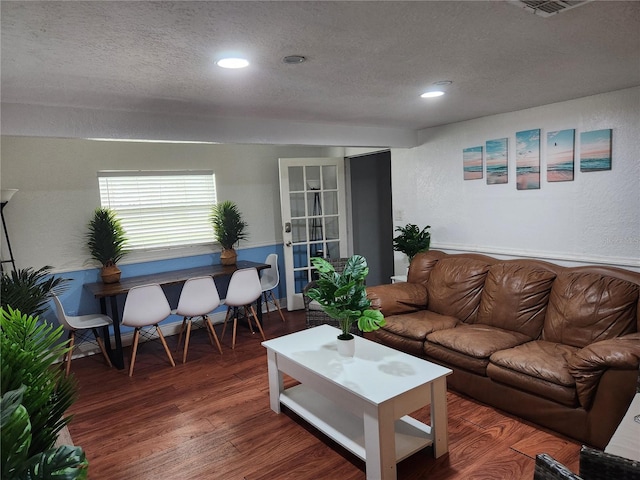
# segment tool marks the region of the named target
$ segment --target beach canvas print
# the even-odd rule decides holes
[[[540,189],[540,129],[533,129],[516,133],[516,182],[518,190]]]
[[[487,184],[503,184],[508,183],[508,138],[502,138],[504,139],[490,140],[486,142],[486,158],[487,180]]]
[[[483,175],[483,146],[474,147],[463,149],[463,158],[464,180],[482,179]]]
[[[547,133],[547,181],[551,182],[574,181],[575,137],[575,129],[569,129],[567,130],[556,131]]]
[[[580,138],[580,172],[587,172],[611,170],[612,166],[612,129],[606,129],[587,132],[582,132]]]

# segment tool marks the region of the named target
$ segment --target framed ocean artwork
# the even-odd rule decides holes
[[[463,160],[464,180],[482,179],[483,175],[483,149],[482,145],[477,147],[474,147],[463,149]]]
[[[612,169],[612,129],[604,129],[595,131],[582,132],[580,136],[580,172],[586,172],[603,171]]]
[[[487,184],[504,184],[508,183],[508,138],[503,138],[501,139],[486,141],[486,160]]]
[[[547,172],[547,182],[553,182],[574,181],[575,145],[575,129],[568,129],[566,130],[547,132],[547,164],[546,168]]]
[[[516,184],[518,190],[540,189],[540,129],[533,129],[516,133]]]

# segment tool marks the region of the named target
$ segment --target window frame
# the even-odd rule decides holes
[[[209,220],[211,208],[217,201],[216,175],[212,170],[102,170],[97,172],[100,201],[102,207],[113,209],[123,225],[129,239],[134,235],[134,241],[125,246],[131,253],[124,258],[141,260],[146,259],[172,258],[182,251],[188,251],[192,254],[211,252],[215,242],[212,225]],[[165,240],[172,234],[161,232],[169,227],[183,240],[175,242]],[[149,227],[157,226],[161,231],[157,236],[148,235]],[[117,182],[124,177],[134,182]],[[184,241],[191,234],[196,241]],[[141,236],[131,233],[132,229],[137,229]],[[141,215],[147,215],[147,219],[135,219]],[[200,223],[206,215],[206,226]],[[174,224],[171,218],[179,220]],[[193,221],[194,215],[200,220]],[[186,232],[180,228],[190,228]],[[175,181],[166,181],[172,177]]]

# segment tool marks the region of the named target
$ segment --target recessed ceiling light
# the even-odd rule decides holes
[[[247,67],[249,63],[246,59],[240,58],[223,58],[216,62],[217,65],[223,68],[231,69],[235,69]]]
[[[306,57],[299,55],[292,55],[288,56],[285,56],[282,61],[286,64],[298,64],[302,63],[306,61]]]
[[[445,94],[445,92],[437,90],[435,91],[429,91],[422,94],[421,95],[422,98],[433,98],[441,96]]]
[[[444,80],[440,81],[434,82],[434,85],[443,86],[447,86],[452,84],[453,82],[449,80]]]

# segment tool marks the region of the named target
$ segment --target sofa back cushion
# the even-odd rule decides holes
[[[413,258],[410,264],[407,275],[407,283],[419,283],[427,287],[431,271],[440,259],[447,256],[447,254],[440,251],[428,250],[430,251],[417,253]]]
[[[476,323],[488,325],[525,334],[535,340],[541,333],[551,288],[556,275],[553,271],[545,269],[526,266],[516,262],[506,262],[494,265],[490,267],[481,297]]]
[[[543,328],[542,336],[543,340],[570,345],[581,348],[596,341],[608,339],[635,332],[638,304],[639,288],[637,284],[613,277],[593,273],[565,272],[559,274],[553,284]]]
[[[487,263],[479,260],[466,258],[449,258],[440,259],[432,269],[427,287],[428,293],[428,309],[437,313],[455,317],[467,323],[473,323],[477,314],[478,307],[483,287],[489,267]]]

